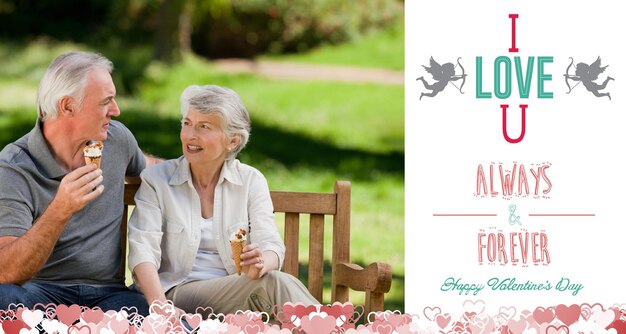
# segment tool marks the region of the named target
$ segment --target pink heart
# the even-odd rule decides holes
[[[393,332],[394,328],[391,324],[385,324],[380,323],[373,325],[372,328],[375,331],[373,332],[377,332],[381,334],[389,334]]]
[[[104,322],[94,323],[89,323],[83,324],[85,323],[80,322],[72,326],[85,326],[89,327],[91,333],[100,333],[102,328],[107,328],[107,326],[108,322],[106,322],[102,321]]]
[[[85,322],[90,323],[97,324],[101,322],[104,316],[104,312],[101,309],[97,308],[95,309],[88,309],[83,312],[82,317]]]
[[[463,333],[468,332],[471,330],[468,323],[464,323],[459,321],[456,321],[453,325],[452,333]]]
[[[307,333],[328,334],[334,331],[336,326],[336,319],[332,316],[327,316],[323,318],[317,315],[313,315],[312,317],[306,316],[301,319],[301,326],[303,330]]]
[[[274,316],[276,320],[280,322],[283,328],[288,328],[286,327],[293,328],[293,324],[291,320],[291,316],[288,316],[283,307],[280,306],[276,304],[272,310],[272,313]],[[291,312],[294,308],[290,308]]]
[[[434,321],[436,316],[440,314],[441,314],[441,309],[438,307],[430,308],[432,307],[425,307],[423,311],[423,313],[428,320],[433,321]]]
[[[0,310],[0,321],[11,319],[13,319],[14,315],[13,312],[6,310]]]
[[[260,325],[256,324],[252,325],[248,324],[243,327],[243,330],[245,334],[254,334],[261,333],[263,329]]]
[[[108,325],[110,329],[114,331],[117,334],[123,334],[127,332],[129,327],[129,325],[128,321],[124,318],[119,318],[117,317],[110,320]]]
[[[160,314],[164,316],[168,319],[169,319],[175,314],[175,310],[173,305],[169,301],[165,302],[162,302],[158,300],[155,300],[150,306],[149,310],[151,315],[152,314]]]
[[[518,320],[510,319],[512,320],[509,320],[507,325],[509,329],[509,331],[513,334],[519,334],[523,333],[524,330],[527,329],[528,323],[526,319],[522,319]]]
[[[404,324],[405,324],[406,318],[404,315],[398,313],[394,313],[392,312],[387,315],[387,321],[392,327],[396,328]]]
[[[281,308],[273,310],[277,320],[283,325],[282,327],[289,329],[300,325],[300,321],[303,317],[312,313],[316,311],[315,305],[307,306],[301,303],[292,304],[294,303],[285,303]]]
[[[13,317],[18,319],[22,319],[22,313],[28,308],[20,307],[18,309],[13,312]]]
[[[487,315],[483,316],[474,316],[470,321],[470,328],[472,328],[472,333],[491,333],[495,327],[494,320],[490,316]]]
[[[71,334],[91,334],[91,328],[87,325],[79,326],[75,325],[68,327],[68,333]]]
[[[551,325],[546,328],[546,334],[557,334],[562,333],[569,334],[569,329],[567,326],[563,326],[557,327],[553,325]]]
[[[386,313],[390,311],[383,312],[377,311],[379,312],[370,312],[366,319],[368,323],[372,323],[378,320],[383,321],[385,320],[386,314]]]
[[[499,315],[501,316],[508,321],[508,320],[513,318],[516,314],[516,310],[515,307],[503,307],[505,306],[501,307],[500,306],[499,313],[500,311]]]
[[[257,321],[261,322],[261,315],[254,312],[249,311],[241,312],[239,311],[234,314],[230,314],[226,316],[226,322],[234,325],[238,327],[243,328],[248,324],[253,323]]]
[[[463,317],[465,320],[470,321],[471,321],[471,319],[477,315],[475,312],[464,312]]]
[[[16,312],[17,314],[18,310],[16,310],[8,308],[9,309],[1,310],[0,311],[0,317],[1,315],[3,320],[8,319],[12,319],[16,318]]]
[[[78,320],[81,314],[81,309],[79,305],[74,304],[68,307],[68,306],[62,304],[57,306],[56,310],[56,314],[59,321],[64,324],[68,326],[72,325],[76,320]]]
[[[357,305],[354,310],[355,310],[353,317],[351,320],[351,322],[356,323],[363,315],[365,310],[363,305]],[[411,320],[411,316],[410,314],[406,314],[409,320],[407,321],[410,322]]]
[[[198,314],[185,314],[180,318],[186,321],[194,330],[198,328],[202,320],[202,315]]]
[[[556,315],[558,319],[562,321],[566,325],[568,326],[579,320],[579,318],[581,313],[581,309],[579,305],[575,304],[570,305],[569,307],[563,304],[561,304],[556,307]]]
[[[342,315],[346,317],[346,319],[352,319],[354,315],[354,307],[350,302],[342,304],[338,302],[334,302],[329,308],[328,305],[324,311],[328,314],[333,316],[338,319]]]
[[[143,331],[156,334],[159,333],[164,333],[167,329],[170,324],[165,317],[165,316],[157,314],[152,314],[145,318],[143,323],[141,327]]]
[[[436,316],[436,322],[440,329],[443,329],[447,327],[451,320],[451,315],[448,313],[444,313],[446,314],[440,314]]]
[[[534,319],[533,313],[527,310],[525,310],[520,313],[520,319],[524,319],[526,320],[528,324],[527,329],[534,329],[539,333],[541,328],[539,323]]]
[[[616,311],[612,309],[605,310],[607,311],[599,310],[593,311],[593,312],[590,317],[590,319],[594,321],[603,328],[607,328],[618,316],[618,314],[616,314]]]
[[[133,306],[129,307],[127,306],[123,306],[120,310],[120,312],[125,311],[128,315],[129,319],[130,318],[138,314],[138,310],[137,307]]]
[[[209,317],[213,315],[214,314],[214,310],[210,307],[197,307],[195,311],[195,313],[200,314],[204,316]]]
[[[45,305],[41,303],[38,303],[33,306],[33,310],[37,309],[41,309],[45,312],[50,309],[54,309],[56,305],[54,303],[50,303]]]
[[[306,306],[302,304],[295,304],[293,313],[295,315],[299,318],[301,318],[312,313],[316,311],[316,309],[314,305]]]
[[[17,317],[26,323],[31,329],[36,327],[38,324],[42,322],[44,316],[44,312],[41,310],[34,310],[32,311],[28,309],[25,309],[20,312],[21,311],[18,311]]]
[[[538,324],[546,323],[550,323],[555,318],[556,314],[554,313],[554,309],[551,307],[545,309],[541,307],[537,307],[533,313],[533,317]]]
[[[479,300],[475,301],[467,300],[463,303],[463,307],[466,313],[474,313],[477,315],[481,315],[485,310],[486,306],[484,302],[485,301]]]

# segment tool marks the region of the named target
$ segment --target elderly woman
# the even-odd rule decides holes
[[[270,312],[274,305],[282,305],[287,302],[301,302],[308,305],[318,303],[297,278],[279,271],[284,257],[285,248],[274,222],[273,208],[266,179],[258,170],[234,159],[248,141],[250,128],[249,115],[238,95],[230,89],[211,86],[189,86],[181,96],[182,126],[180,136],[184,155],[178,159],[170,160],[147,169],[141,174],[142,183],[135,197],[136,205],[129,223],[129,265],[137,285],[149,302],[171,300],[177,308],[193,314],[198,307],[212,307],[216,313],[233,313],[239,310],[246,310]],[[250,243],[244,246],[241,256],[241,275],[237,274],[229,239],[240,229],[245,230]]]

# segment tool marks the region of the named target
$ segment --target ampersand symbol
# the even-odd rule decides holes
[[[516,207],[514,204],[510,204],[509,207],[509,213],[510,211],[509,219],[509,223],[510,225],[519,224],[520,226],[522,225],[519,219],[520,219],[520,216],[517,216],[515,215]]]

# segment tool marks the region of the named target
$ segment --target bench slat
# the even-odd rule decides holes
[[[336,202],[337,198],[335,194],[327,193],[298,193],[294,192],[272,191],[271,196],[275,212],[288,212],[297,213],[320,214],[327,214],[334,215],[336,212]]]
[[[324,215],[318,214],[313,214],[310,218],[309,258],[308,285],[309,292],[319,301],[322,302],[323,286],[324,260]]]
[[[298,277],[299,270],[298,265],[299,243],[299,214],[295,213],[285,213],[285,240],[286,253],[283,267],[283,271],[288,273],[296,277]]]

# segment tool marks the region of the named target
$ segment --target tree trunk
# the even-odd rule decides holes
[[[179,36],[179,23],[185,4],[188,0],[162,0],[158,13],[158,24],[157,26],[154,47],[154,59],[166,62],[170,64],[180,60],[181,52],[181,48]]]
[[[192,51],[191,40],[191,36],[193,32],[193,13],[195,9],[195,0],[187,0],[183,9],[181,15],[179,19],[179,40],[180,50],[182,54]]]

